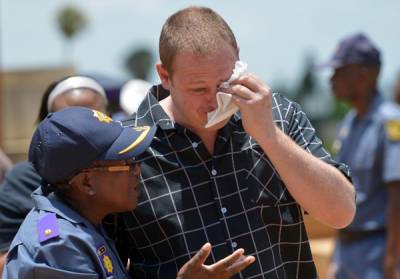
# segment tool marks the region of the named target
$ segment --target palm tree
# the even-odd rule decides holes
[[[59,27],[66,40],[65,56],[67,61],[72,64],[73,56],[72,41],[78,33],[79,33],[86,27],[87,21],[86,16],[77,8],[73,6],[66,6],[60,10],[57,16],[58,27]]]
[[[135,77],[144,80],[148,80],[150,71],[152,68],[153,59],[153,55],[151,51],[144,47],[140,47],[142,48],[136,49],[130,53],[125,62],[125,66],[126,68],[129,72],[132,77]]]

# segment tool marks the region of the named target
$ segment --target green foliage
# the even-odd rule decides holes
[[[349,104],[341,101],[336,101],[335,100],[334,109],[331,115],[331,118],[337,120],[341,120],[343,119],[345,115],[350,109],[351,108]]]
[[[125,65],[127,69],[132,76],[143,80],[147,80],[149,74],[153,63],[153,55],[151,51],[146,48],[143,47],[133,51],[132,52],[128,57],[126,60]]]
[[[71,39],[78,33],[86,27],[87,21],[86,17],[78,8],[71,6],[67,6],[60,10],[58,14],[57,19],[59,27],[62,32],[66,38]]]

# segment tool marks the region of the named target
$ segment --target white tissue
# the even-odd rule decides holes
[[[208,121],[204,128],[209,128],[222,121],[226,119],[231,117],[234,113],[238,111],[239,108],[232,102],[232,95],[227,93],[221,92],[217,92],[216,96],[218,108],[217,109],[208,113]],[[246,72],[247,68],[247,64],[241,61],[236,61],[235,66],[232,74],[229,79],[221,84],[221,87],[226,88],[230,85],[230,83],[236,80]]]

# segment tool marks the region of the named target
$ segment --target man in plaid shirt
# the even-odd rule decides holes
[[[322,222],[336,228],[342,228],[351,222],[355,212],[355,195],[346,166],[334,161],[325,150],[305,114],[297,104],[272,91],[266,84],[253,74],[244,74],[223,90],[219,86],[230,77],[235,64],[239,59],[239,49],[232,31],[224,20],[211,9],[200,7],[190,7],[179,11],[168,18],[162,29],[159,45],[161,63],[156,66],[162,85],[154,86],[137,111],[124,125],[158,125],[158,130],[155,139],[146,153],[140,158],[142,170],[142,182],[141,197],[136,210],[120,216],[119,233],[116,237],[121,254],[130,257],[130,272],[133,278],[175,278],[179,268],[193,256],[204,243],[211,243],[212,250],[204,265],[211,264],[229,255],[238,248],[244,248],[246,253],[255,257],[256,261],[240,273],[236,274],[234,278],[313,278],[317,277],[303,221],[303,210]],[[205,128],[208,113],[217,108],[216,93],[221,90],[232,95],[232,102],[239,107],[239,112],[210,128]],[[154,96],[170,95],[159,102]],[[208,270],[203,268],[204,278],[208,277]]]

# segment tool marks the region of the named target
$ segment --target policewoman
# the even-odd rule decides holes
[[[29,159],[42,178],[41,186],[32,195],[34,207],[25,219],[11,245],[2,278],[127,278],[124,265],[119,258],[112,242],[107,236],[101,224],[102,219],[109,213],[133,210],[136,206],[139,194],[138,183],[140,171],[139,165],[132,158],[142,153],[150,144],[155,132],[155,127],[147,127],[125,128],[101,112],[81,107],[72,107],[50,114],[40,123],[33,136],[29,151]]]

